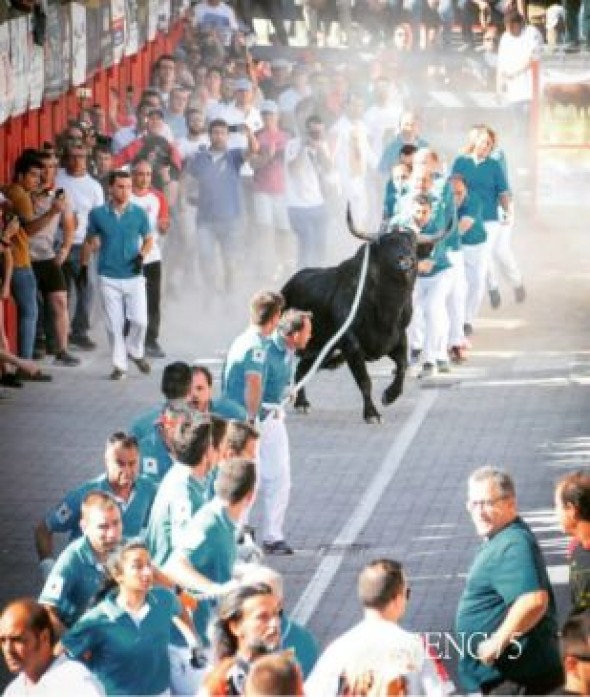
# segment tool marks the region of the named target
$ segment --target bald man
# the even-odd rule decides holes
[[[104,697],[104,692],[100,684],[82,663],[70,660],[64,656],[54,657],[54,647],[56,640],[49,613],[46,608],[30,597],[12,601],[4,610],[0,618],[0,644],[8,670],[16,676],[3,693],[5,697],[15,697],[23,695],[75,695],[79,697]]]

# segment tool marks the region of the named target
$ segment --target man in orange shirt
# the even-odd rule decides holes
[[[53,218],[62,214],[65,207],[65,201],[56,199],[45,213],[35,218],[31,193],[39,189],[42,166],[41,161],[28,153],[21,156],[15,164],[13,182],[5,189],[5,197],[12,202],[14,210],[20,221],[20,227],[13,239],[12,251],[14,263],[11,288],[18,310],[18,353],[21,358],[32,359],[38,311],[37,306],[37,286],[34,273],[32,269],[29,251],[29,238],[44,228]],[[51,381],[51,376],[39,372],[33,375],[24,373],[18,374],[23,379],[38,381]]]

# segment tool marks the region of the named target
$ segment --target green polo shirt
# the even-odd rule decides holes
[[[81,537],[68,545],[59,556],[44,586],[39,599],[40,603],[54,607],[61,621],[67,626],[72,626],[77,619],[85,612],[98,592],[102,588],[106,574],[103,566],[98,561],[86,537]]]
[[[213,582],[222,584],[231,580],[233,567],[237,558],[236,529],[235,523],[230,519],[226,511],[225,504],[219,499],[215,498],[203,506],[191,520],[184,533],[179,551],[191,564],[196,570]],[[212,607],[209,601],[200,602],[193,618],[197,631],[204,642],[208,643],[207,632],[207,627],[210,620]]]
[[[459,675],[464,688],[469,692],[479,691],[482,684],[502,678],[524,683],[548,675],[560,672],[561,668],[557,637],[557,620],[555,602],[542,553],[533,533],[523,520],[518,518],[483,543],[477,553],[468,575],[464,592],[460,600],[456,617],[456,632],[466,648],[459,660]],[[545,589],[549,594],[549,604],[546,614],[532,630],[518,639],[519,646],[509,646],[493,665],[487,667],[475,658],[479,644],[494,633],[501,624],[512,604],[522,595]]]
[[[178,547],[183,533],[194,514],[202,507],[206,500],[208,479],[198,480],[192,475],[189,467],[183,464],[175,463],[165,476],[161,483],[152,508],[147,531],[147,543],[154,563],[158,566],[164,565],[171,555],[174,548]]]
[[[61,639],[66,652],[73,658],[80,660],[84,659],[88,667],[101,682],[107,695],[159,695],[170,688],[170,665],[168,651],[172,618],[181,615],[182,609],[177,597],[167,589],[156,587],[148,593],[144,607],[135,618],[116,602],[116,595],[110,596],[88,612]]]

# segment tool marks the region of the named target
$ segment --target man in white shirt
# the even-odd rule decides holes
[[[234,11],[229,5],[220,0],[205,0],[202,2],[197,3],[194,9],[194,24],[199,28],[215,29],[225,46],[229,46],[232,32],[237,31],[238,25]]]
[[[76,695],[76,697],[104,697],[104,692],[100,684],[82,663],[68,659],[64,656],[55,657],[54,650],[56,639],[49,614],[45,608],[33,599],[25,598],[11,602],[4,610],[0,619],[0,643],[8,670],[16,676],[3,693],[5,697],[20,697],[24,695],[36,695],[50,697],[57,695]]]
[[[362,570],[358,580],[358,596],[364,608],[364,617],[362,621],[327,647],[305,684],[305,695],[328,697],[343,694],[356,694],[355,687],[368,682],[374,686],[382,686],[382,691],[375,690],[375,694],[444,695],[446,691],[444,684],[437,675],[431,660],[426,657],[425,646],[420,636],[402,629],[397,623],[405,612],[410,595],[410,590],[402,566],[399,562],[387,559],[380,559],[370,563]],[[403,687],[404,692],[388,691],[388,687],[394,688]]]
[[[97,345],[88,337],[92,300],[92,292],[90,288],[79,283],[81,253],[87,230],[89,210],[104,203],[104,193],[101,184],[88,173],[88,153],[84,146],[68,144],[65,151],[65,168],[58,171],[55,186],[64,190],[71,204],[76,217],[76,229],[68,257],[63,267],[70,304],[74,295],[74,309],[71,320],[70,334],[70,343],[77,348],[91,351]]]

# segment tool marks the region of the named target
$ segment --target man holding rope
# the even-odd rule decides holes
[[[259,495],[262,504],[263,518],[263,549],[265,553],[276,555],[293,555],[293,550],[284,539],[283,525],[288,503],[291,483],[289,445],[285,421],[284,402],[286,395],[293,383],[296,351],[305,349],[312,335],[312,313],[294,309],[289,309],[283,314],[276,330],[271,336],[266,355],[266,375],[263,392],[261,434],[259,459],[260,473],[260,488]]]

